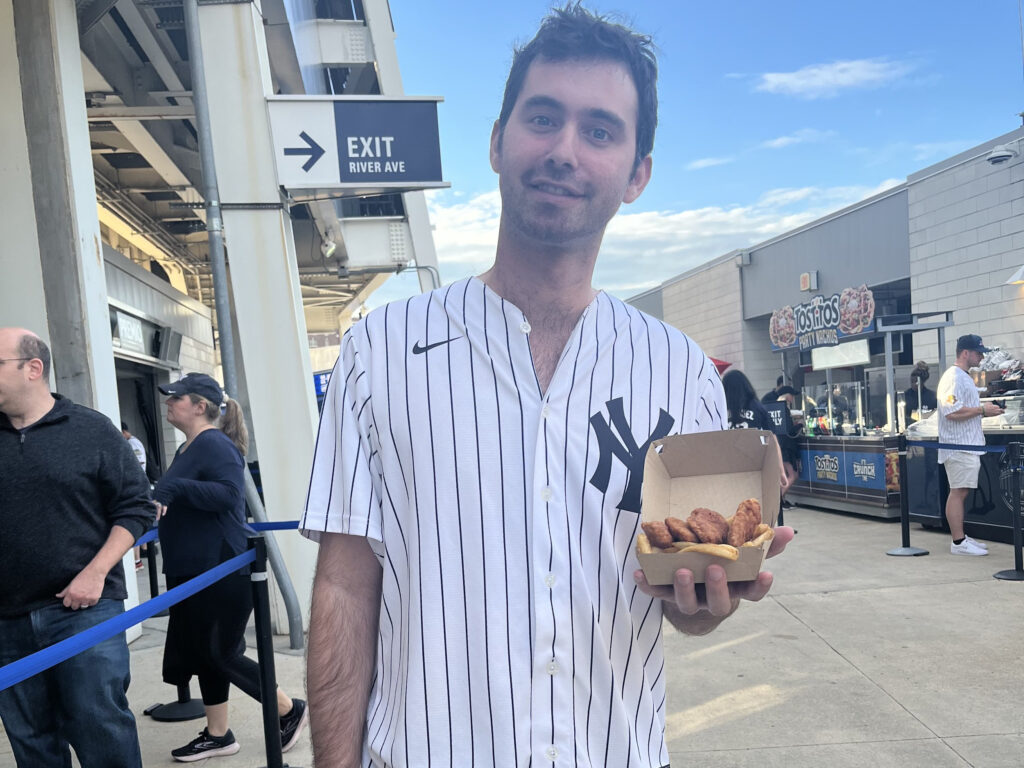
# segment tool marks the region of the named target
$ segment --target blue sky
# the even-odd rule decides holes
[[[608,228],[594,283],[624,298],[734,249],[754,244],[884,189],[921,168],[1021,126],[1017,113],[1024,110],[1024,79],[1017,1],[906,0],[723,2],[593,0],[587,7],[606,13],[619,13],[637,29],[653,36],[659,51],[659,122],[651,183],[638,201],[623,208]],[[443,282],[483,271],[492,260],[500,205],[487,153],[490,127],[498,111],[513,45],[528,40],[551,4],[540,0],[494,3],[483,0],[390,0],[400,66],[407,95],[442,95],[439,114],[443,171],[452,189],[427,193]],[[367,304],[374,306],[418,290],[410,272],[392,279]]]

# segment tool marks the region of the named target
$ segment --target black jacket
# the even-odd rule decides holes
[[[156,511],[149,499],[148,482],[125,438],[106,416],[55,394],[57,401],[49,413],[22,431],[14,428],[4,413],[0,415],[0,618],[22,615],[57,600],[56,596],[100,551],[115,524],[127,529],[136,539],[152,526]],[[126,595],[124,567],[119,562],[107,575],[102,598],[125,599]]]

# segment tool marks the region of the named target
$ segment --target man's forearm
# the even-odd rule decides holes
[[[314,757],[317,768],[355,768],[360,765],[366,722],[366,714],[375,662],[376,639],[380,608],[381,568],[365,540],[356,540],[365,548],[353,553],[353,538],[332,533],[322,543],[313,590],[307,663],[307,686]]]
[[[105,577],[109,572],[124,556],[133,546],[135,542],[135,538],[132,533],[125,528],[117,524],[113,525],[106,541],[84,570],[90,571]]]

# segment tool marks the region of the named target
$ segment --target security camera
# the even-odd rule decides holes
[[[1013,147],[1007,144],[1003,144],[995,147],[986,157],[987,162],[992,165],[1000,165],[1009,161],[1018,156],[1018,151]]]

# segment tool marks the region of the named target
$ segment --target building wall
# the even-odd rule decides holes
[[[981,334],[987,346],[998,346],[1019,357],[1024,351],[1024,286],[1004,284],[1024,261],[1024,156],[993,167],[984,159],[994,145],[1024,138],[1023,128],[909,177],[909,236],[913,312],[953,310],[954,326],[945,330],[947,364],[952,362],[957,337],[967,332]],[[915,356],[933,363],[939,359],[935,333],[918,333],[914,340]]]

